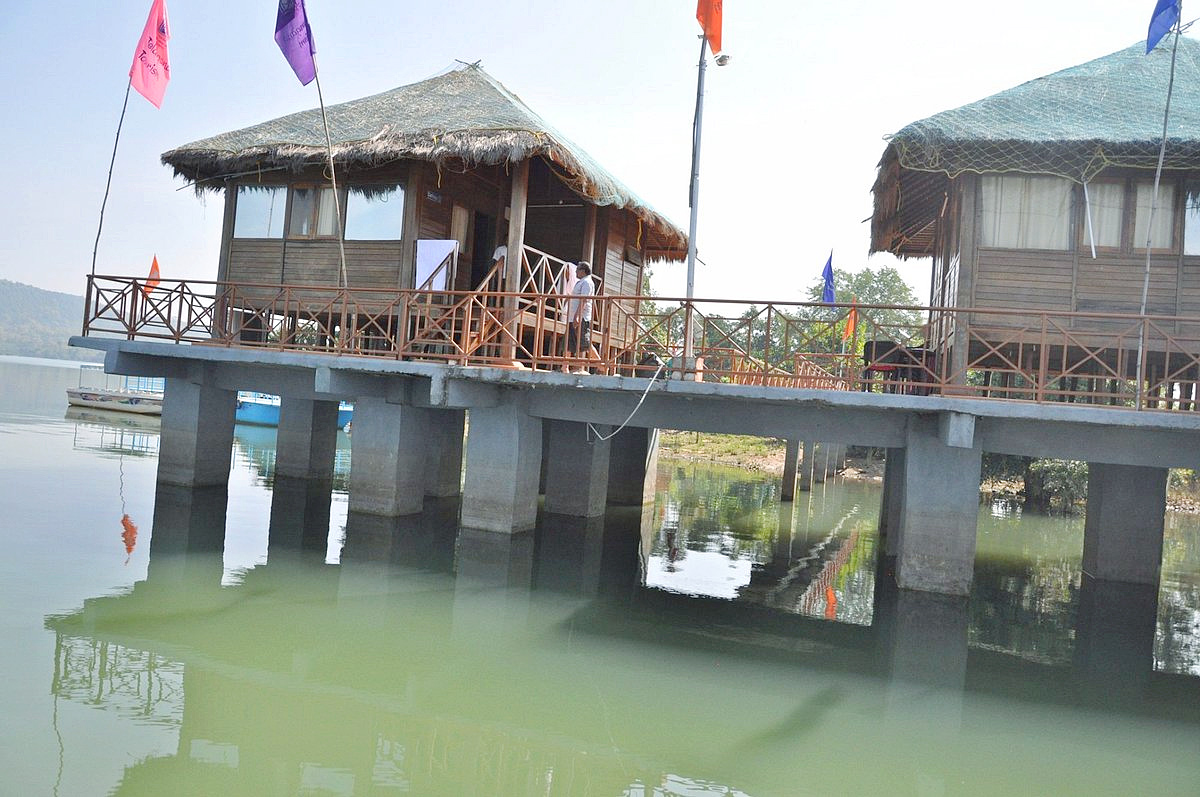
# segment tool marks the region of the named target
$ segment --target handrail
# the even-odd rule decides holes
[[[83,334],[213,345],[262,347],[474,365],[518,366],[543,369],[587,367],[600,374],[649,375],[656,370],[645,365],[650,357],[675,360],[671,371],[681,373],[685,318],[690,315],[698,332],[695,355],[704,365],[680,376],[733,384],[949,395],[1046,403],[1068,401],[1147,410],[1195,410],[1200,402],[1200,318],[978,308],[785,302],[754,303],[733,299],[689,299],[594,294],[591,351],[586,357],[567,358],[563,345],[567,327],[561,310],[570,295],[556,292],[440,291],[165,279],[151,290],[140,277],[88,277]],[[1139,374],[1133,354],[1140,344],[1147,353]],[[534,265],[550,275],[548,260]],[[847,324],[852,308],[857,324]]]

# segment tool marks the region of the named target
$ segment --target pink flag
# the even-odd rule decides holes
[[[131,85],[157,108],[161,106],[170,74],[167,43],[170,37],[166,10],[164,0],[154,0],[145,28],[136,48],[130,72]]]

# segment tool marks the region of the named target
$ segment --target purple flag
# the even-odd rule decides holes
[[[303,86],[313,81],[315,75],[315,65],[313,57],[315,50],[304,7],[303,0],[280,0],[278,10],[275,35],[275,39],[283,54]]]

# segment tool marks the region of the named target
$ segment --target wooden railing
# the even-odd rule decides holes
[[[952,308],[670,299],[597,295],[592,299],[591,352],[581,358],[564,355],[566,295],[541,290],[516,293],[498,291],[440,292],[166,280],[149,290],[139,278],[96,276],[88,278],[83,334],[223,346],[241,346],[530,369],[587,368],[597,374],[654,375],[745,385],[943,395],[1042,402],[1075,402],[1148,410],[1195,410],[1200,399],[1200,318]],[[689,315],[697,332],[695,366],[687,370],[682,360],[683,334]],[[948,345],[927,346],[930,329],[952,329]]]

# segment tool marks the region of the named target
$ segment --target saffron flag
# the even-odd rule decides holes
[[[157,108],[160,108],[170,76],[170,71],[167,45],[170,37],[167,13],[164,0],[154,0],[143,32],[136,48],[130,72],[130,83],[136,90]]]
[[[833,270],[832,265],[832,251],[822,272],[823,280],[822,302],[828,304],[833,304],[836,300],[835,296]]]
[[[847,316],[846,326],[843,331],[842,338],[843,342],[850,340],[855,334],[857,323],[857,309],[854,298]]]
[[[160,273],[156,255],[153,258],[152,265],[148,276],[143,286],[144,293],[148,296],[153,289],[159,285],[160,281]]]
[[[315,49],[304,6],[303,0],[280,0],[278,7],[275,40],[289,64],[302,84],[306,85],[315,79],[316,69],[313,56]]]
[[[722,0],[698,0],[696,16],[713,53],[720,53],[722,44]]]
[[[1158,0],[1154,9],[1148,30],[1146,44],[1146,54],[1150,53],[1159,42],[1179,21],[1181,10],[1181,0]]]

